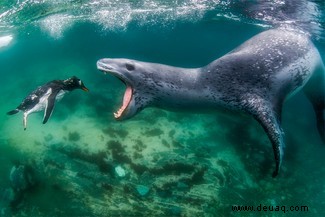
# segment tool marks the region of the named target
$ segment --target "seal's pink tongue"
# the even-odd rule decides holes
[[[132,92],[132,88],[129,86],[128,85],[124,95],[122,109],[124,110],[128,105],[131,100]]]
[[[127,88],[124,94],[123,100],[123,104],[119,110],[115,113],[114,112],[114,117],[116,118],[120,118],[122,115],[125,109],[126,109],[130,102],[132,97],[132,88],[129,86],[127,86]]]

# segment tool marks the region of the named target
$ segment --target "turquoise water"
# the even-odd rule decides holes
[[[106,57],[122,57],[183,67],[200,67],[223,55],[254,35],[267,29],[280,25],[294,25],[309,34],[323,57],[325,50],[324,25],[324,3],[320,1],[203,1],[186,0],[168,2],[151,0],[137,1],[26,1],[0,1],[0,57],[1,78],[0,135],[0,216],[244,216],[325,216],[324,206],[325,192],[324,146],[317,133],[314,115],[310,105],[303,94],[299,93],[285,103],[283,114],[283,124],[286,142],[285,156],[280,175],[274,180],[271,176],[274,165],[272,146],[262,128],[250,117],[241,114],[216,112],[208,114],[176,113],[153,108],[146,109],[132,119],[121,122],[115,121],[113,115],[121,103],[125,87],[118,79],[101,73],[96,68],[96,60]],[[79,76],[90,90],[89,94],[79,90],[72,91],[56,104],[52,117],[46,125],[42,124],[43,112],[30,114],[27,131],[23,131],[22,114],[7,117],[6,112],[16,107],[26,95],[40,85],[55,79],[65,79],[74,75]],[[12,188],[11,169],[15,164],[32,166],[35,183],[25,191],[15,205],[9,204],[12,200],[8,194]],[[273,211],[259,212],[232,212],[232,205],[269,206],[308,206],[308,212]],[[13,38],[7,45],[1,45],[4,36]]]

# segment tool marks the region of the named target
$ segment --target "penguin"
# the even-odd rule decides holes
[[[21,111],[23,112],[23,121],[24,131],[27,127],[27,118],[29,114],[40,111],[44,110],[43,125],[47,122],[51,115],[53,111],[54,105],[56,100],[62,99],[65,94],[76,89],[81,89],[87,92],[90,91],[85,86],[81,80],[75,76],[72,77],[65,80],[54,80],[47,83],[39,87],[35,90],[30,93],[21,103],[16,109],[7,112],[8,115],[12,115],[17,113]]]

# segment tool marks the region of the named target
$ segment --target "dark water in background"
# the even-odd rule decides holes
[[[101,74],[96,68],[96,60],[105,57],[123,57],[184,67],[200,67],[221,56],[252,36],[273,26],[294,25],[309,34],[323,57],[325,50],[324,22],[325,6],[323,1],[287,1],[283,0],[263,1],[206,1],[202,0],[164,1],[147,0],[139,1],[50,1],[0,1],[0,37],[10,35],[12,39],[8,46],[0,47],[1,99],[0,154],[0,216],[94,216],[137,215],[160,216],[239,216],[244,214],[231,211],[231,205],[309,206],[309,212],[249,212],[248,216],[262,215],[269,216],[287,215],[312,216],[324,216],[325,183],[324,156],[325,149],[316,131],[315,120],[310,106],[302,94],[298,94],[287,102],[284,107],[283,127],[286,134],[286,147],[283,167],[278,178],[272,180],[273,154],[270,143],[259,125],[249,117],[233,114],[191,114],[174,113],[153,109],[145,110],[131,120],[123,122],[113,121],[113,114],[120,104],[124,88],[119,80]],[[54,79],[64,79],[73,75],[80,77],[91,91],[86,94],[80,91],[73,91],[57,104],[52,117],[46,125],[41,125],[42,113],[30,115],[27,131],[23,131],[21,114],[9,117],[4,114],[18,105],[24,96],[41,84]],[[9,200],[5,193],[10,187],[9,173],[16,161],[33,166],[39,184],[28,190],[15,208],[8,208]],[[120,177],[114,170],[118,167],[123,168],[127,176]]]

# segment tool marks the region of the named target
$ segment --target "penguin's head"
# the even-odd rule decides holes
[[[74,76],[70,78],[63,81],[65,85],[65,89],[69,90],[70,91],[74,90],[75,89],[81,89],[87,92],[90,90],[84,86],[86,85],[83,84],[83,83],[78,77]]]

